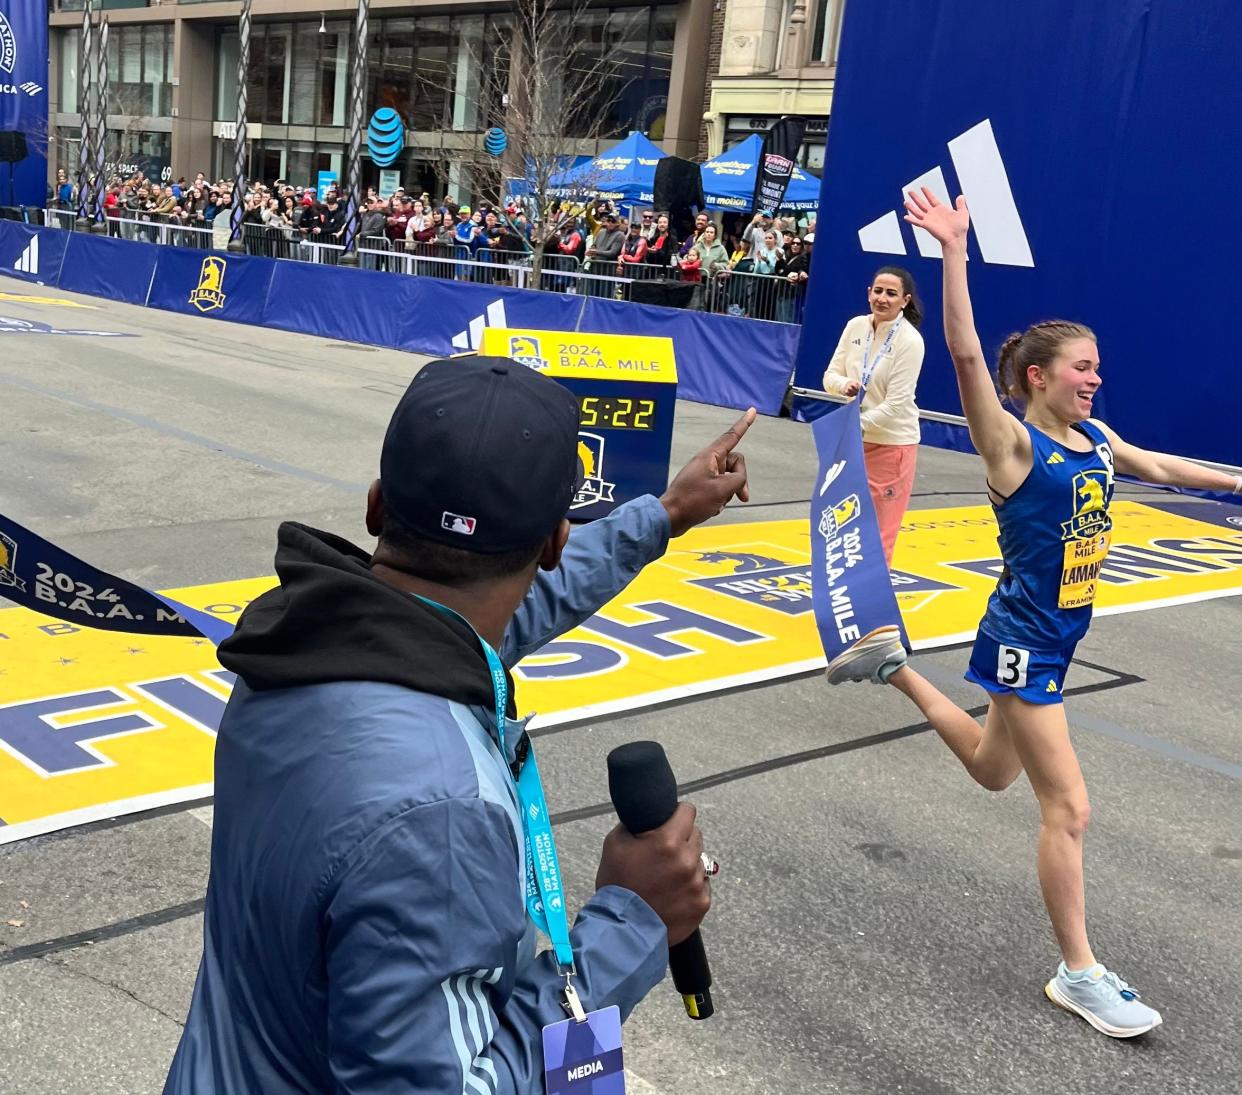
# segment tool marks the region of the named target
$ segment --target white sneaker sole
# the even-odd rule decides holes
[[[1130,1028],[1115,1027],[1107,1023],[1090,1011],[1063,994],[1059,989],[1054,978],[1045,987],[1045,992],[1050,1001],[1058,1006],[1083,1018],[1098,1031],[1112,1038],[1123,1039],[1133,1038],[1148,1032],[1161,1024],[1162,1018],[1158,1013],[1154,1021],[1146,1025]]]
[[[890,645],[895,642],[900,643],[900,629],[893,625],[884,625],[867,633],[829,663],[825,671],[830,683],[836,684],[856,682],[858,678],[844,677],[833,681],[834,674],[857,661],[874,656],[877,647]],[[864,679],[875,681],[874,677]]]

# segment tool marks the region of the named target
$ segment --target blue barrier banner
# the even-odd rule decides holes
[[[351,269],[290,261],[277,261],[274,265],[263,322],[265,326],[352,342],[395,348],[401,348],[406,316],[417,307],[419,278],[398,276],[389,273]]]
[[[673,338],[678,371],[678,397],[694,401],[744,410],[752,405],[762,414],[778,415],[790,378],[791,364],[797,340],[797,328],[788,324],[587,297],[578,330],[600,333],[658,335]]]
[[[5,139],[16,143],[0,169],[0,205],[43,207],[48,190],[47,180],[49,53],[48,26],[48,7],[44,0],[0,0],[0,134],[13,134]]]
[[[164,246],[158,248],[158,262],[147,302],[149,306],[182,313],[257,325],[262,323],[276,260],[217,251],[209,252]],[[308,310],[338,306],[330,296],[326,281],[322,285],[323,300],[300,302]]]
[[[868,486],[863,454],[859,404],[855,400],[814,421],[812,428],[819,457],[819,470],[811,500],[810,527],[812,574],[812,605],[822,645],[829,663],[879,626],[901,626],[903,643],[910,648],[893,590]]]
[[[1221,119],[1242,115],[1242,80],[1238,80],[1238,44],[1242,39],[1242,5],[1233,0],[1203,0],[1190,10],[1181,0],[1113,0],[1104,6],[1057,0],[1034,4],[987,4],[972,0],[892,0],[846,6],[814,259],[796,375],[799,386],[816,387],[845,322],[865,308],[864,291],[876,269],[891,262],[913,272],[929,318],[918,402],[928,409],[961,413],[941,328],[941,265],[936,242],[903,221],[903,191],[925,184],[943,200],[965,193],[972,215],[969,271],[976,324],[991,363],[1007,334],[1053,316],[1084,322],[1097,333],[1105,381],[1094,407],[1128,441],[1148,448],[1242,465],[1242,388],[1230,355],[1189,351],[1184,325],[1204,315],[1204,284],[1232,263],[1231,243],[1242,239],[1242,205],[1224,198],[1242,172],[1242,141],[1222,138]],[[874,104],[882,100],[904,103],[900,131],[877,121]],[[883,43],[884,64],[876,64],[876,43]]]
[[[417,282],[417,309],[404,310],[400,348],[424,354],[443,356],[479,349],[485,327],[508,327],[539,330],[575,331],[582,306],[582,298],[494,285],[481,285],[422,276],[404,279]]]
[[[85,233],[65,233],[66,247],[58,284],[60,288],[132,304],[145,305],[158,257],[162,248],[153,244],[122,240]]]
[[[68,234],[60,230],[39,228],[12,221],[0,221],[0,272],[27,281],[43,285],[57,285],[61,267],[65,254]]]

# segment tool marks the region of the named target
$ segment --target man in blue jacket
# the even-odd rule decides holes
[[[565,513],[582,476],[577,457],[578,401],[555,381],[501,358],[432,362],[415,377],[392,418],[368,501],[367,526],[380,540],[372,555],[330,534],[287,522],[279,529],[276,565],[281,584],[249,606],[219,657],[238,677],[216,744],[215,816],[202,959],[187,1022],[165,1089],[167,1095],[292,1095],[296,1093],[460,1093],[502,1095],[543,1091],[541,1028],[564,1018],[565,978],[552,951],[535,956],[535,931],[528,917],[524,826],[514,782],[530,762],[525,722],[516,721],[507,667],[588,617],[664,551],[668,540],[747,495],[745,464],[733,449],[754,412],[680,472],[662,499],[638,498],[570,537]],[[605,841],[596,886],[571,932],[576,989],[587,1011],[617,1005],[624,1017],[664,975],[669,947],[695,930],[711,903],[692,806],[683,804],[664,827],[636,838],[616,828]]]

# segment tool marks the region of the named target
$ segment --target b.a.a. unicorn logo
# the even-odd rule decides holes
[[[539,339],[533,336],[516,336],[510,336],[509,355],[510,359],[521,364],[533,369],[544,370],[549,367],[549,363],[543,356]]]
[[[811,610],[811,575],[809,564],[796,564],[766,553],[746,550],[749,545],[733,545],[727,548],[696,553],[696,563],[724,571],[713,576],[688,579],[691,584],[787,614],[801,614]]]
[[[227,267],[226,259],[214,256],[210,256],[203,259],[197,287],[189,294],[188,301],[202,312],[222,308],[226,299],[226,294],[221,291]]]
[[[15,572],[17,545],[13,539],[4,533],[0,533],[0,586],[7,586],[12,587],[19,591],[24,591],[26,587],[24,580],[18,577]]]
[[[1107,508],[1112,491],[1112,484],[1106,469],[1090,469],[1076,473],[1073,478],[1074,506],[1073,517],[1062,525],[1064,540],[1089,538],[1110,529],[1111,523]]]
[[[580,431],[577,449],[583,480],[570,506],[570,510],[580,508],[602,501],[612,501],[615,483],[604,481],[604,440],[601,436]]]

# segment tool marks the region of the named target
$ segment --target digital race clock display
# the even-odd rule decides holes
[[[585,428],[640,430],[653,430],[657,402],[652,399],[611,396],[580,396],[580,427]]]

